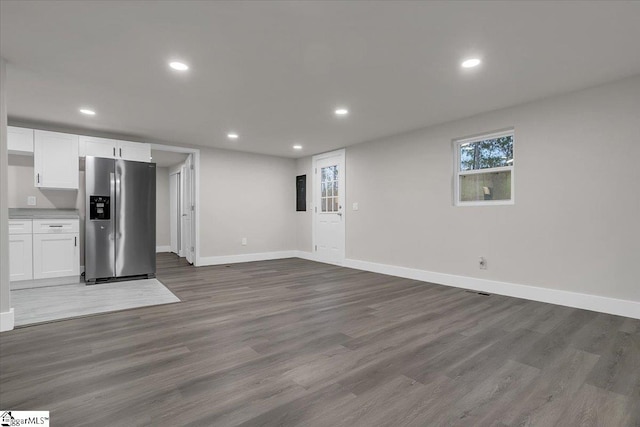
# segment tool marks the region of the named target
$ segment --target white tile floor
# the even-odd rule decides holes
[[[87,286],[83,283],[59,286],[44,287],[11,291],[11,301],[14,308],[16,326],[22,326],[30,324],[100,313],[132,308],[178,302],[178,298],[157,279],[143,279],[140,280],[106,283]]]

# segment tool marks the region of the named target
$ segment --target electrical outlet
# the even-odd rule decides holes
[[[30,206],[36,206],[37,202],[36,201],[36,197],[34,196],[28,196],[27,199],[27,205]]]
[[[359,210],[359,206],[357,202],[354,202],[352,206],[353,211],[357,211]]]
[[[241,244],[244,246],[248,245],[247,244],[247,238],[245,237],[244,236],[241,240]]]
[[[485,258],[483,257],[479,257],[479,268],[485,270],[487,269],[487,262]]]

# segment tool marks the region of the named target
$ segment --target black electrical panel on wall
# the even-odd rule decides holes
[[[306,175],[301,175],[296,177],[296,211],[306,211]]]

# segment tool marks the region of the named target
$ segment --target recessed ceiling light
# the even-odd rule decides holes
[[[174,62],[170,62],[169,65],[172,69],[179,71],[185,71],[189,69],[189,66],[186,64],[181,62],[175,61]]]
[[[234,140],[239,138],[239,135],[237,133],[231,132],[227,134],[227,137],[230,139]]]
[[[92,116],[96,115],[96,112],[90,109],[82,108],[78,110],[83,114]]]
[[[333,112],[338,116],[345,116],[349,114],[349,113],[348,109],[344,108],[338,108]]]
[[[303,147],[301,145],[297,144],[295,145],[293,145],[293,149],[297,150],[301,150]]]
[[[464,60],[461,64],[462,67],[465,68],[472,68],[477,66],[480,65],[481,61],[480,59],[476,58],[469,58],[471,59]]]

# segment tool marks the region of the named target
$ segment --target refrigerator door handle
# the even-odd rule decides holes
[[[112,231],[110,236],[110,240],[115,240],[115,235],[117,231],[116,228],[116,214],[117,204],[116,195],[117,197],[116,190],[116,175],[113,171],[110,174],[110,193],[111,205],[110,207],[111,211],[111,215]],[[114,255],[114,260],[115,258],[115,252]]]
[[[116,182],[115,173],[111,172],[110,175],[110,190],[111,204],[111,208],[113,208],[115,200],[115,184]]]

